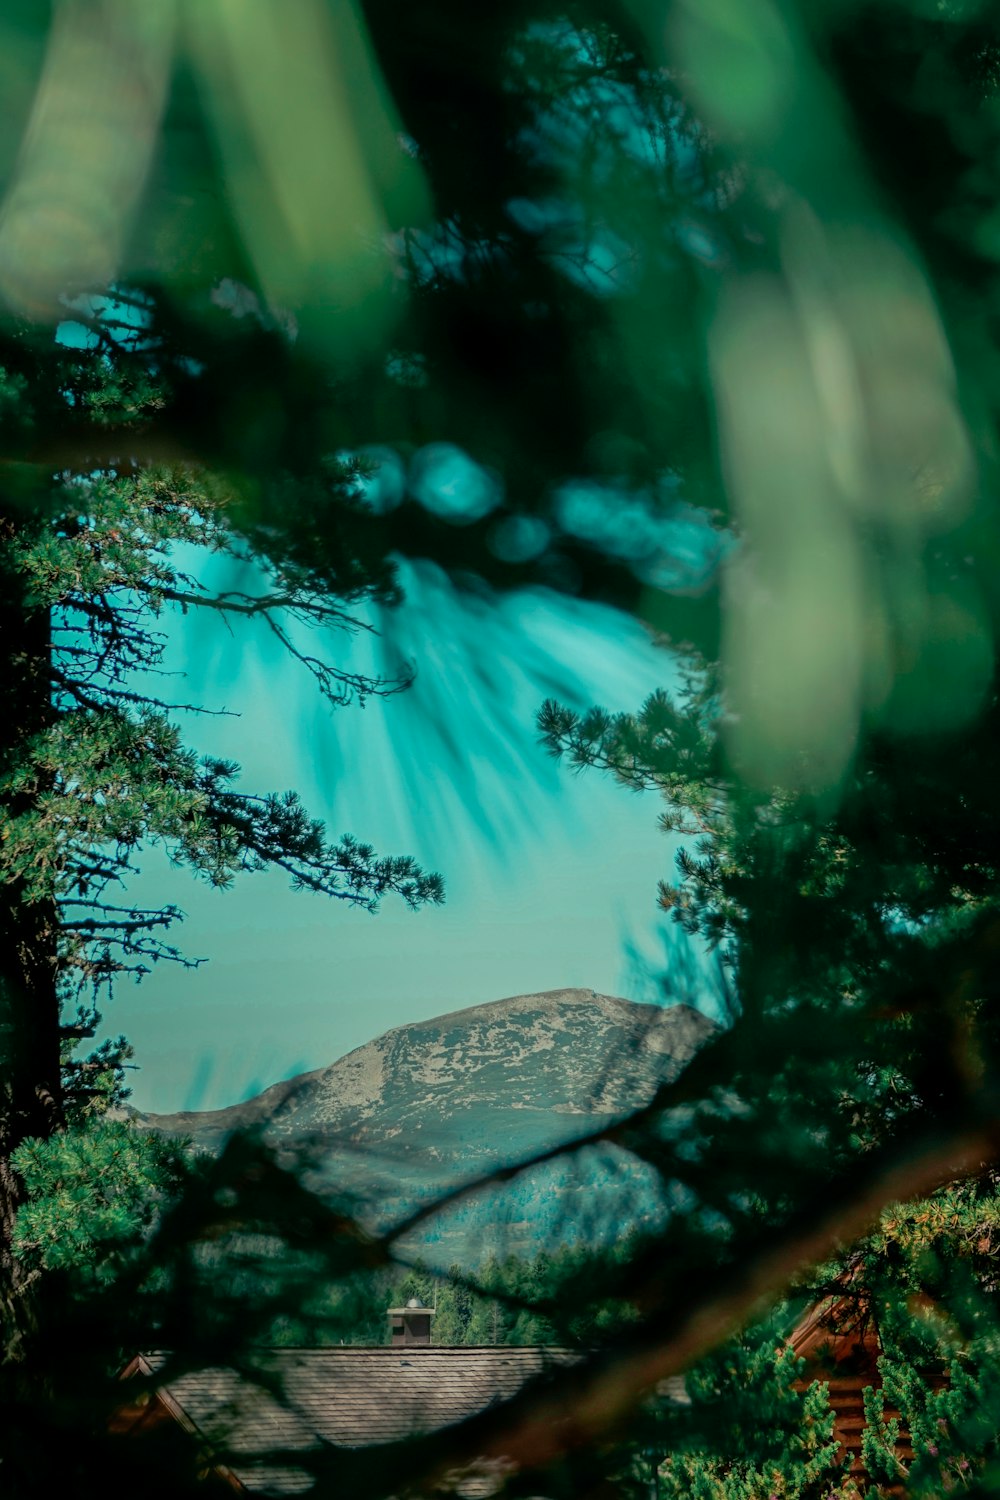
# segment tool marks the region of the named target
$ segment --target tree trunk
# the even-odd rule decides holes
[[[11,1253],[11,1237],[21,1197],[20,1181],[10,1162],[12,1151],[28,1137],[47,1136],[63,1122],[60,1071],[60,1018],[56,979],[58,918],[54,893],[28,901],[22,880],[6,879],[0,889],[0,1315],[3,1327],[3,1359],[16,1358],[33,1320],[24,1275]],[[25,597],[24,578],[12,566],[10,556],[14,524],[0,520],[0,804],[9,817],[31,816],[34,794],[8,791],[4,784],[12,771],[30,761],[33,741],[52,724],[50,613]]]

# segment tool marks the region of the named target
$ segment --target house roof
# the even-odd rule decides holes
[[[327,1445],[354,1449],[440,1430],[512,1397],[529,1380],[580,1358],[576,1351],[547,1347],[341,1347],[267,1350],[255,1362],[261,1384],[230,1368],[216,1367],[167,1376],[155,1393],[168,1412],[212,1454],[218,1454],[217,1469],[246,1494],[303,1495],[313,1487],[311,1473],[287,1464],[289,1453],[315,1451]],[[166,1354],[141,1355],[127,1371],[154,1379],[160,1370],[169,1370]],[[474,1480],[462,1490],[469,1495],[489,1493],[494,1486]],[[267,1462],[276,1449],[284,1454],[283,1467]]]

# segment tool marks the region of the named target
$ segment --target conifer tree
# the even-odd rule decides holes
[[[557,750],[666,795],[666,826],[686,840],[661,904],[719,956],[718,996],[734,1024],[678,1083],[614,1136],[672,1191],[670,1216],[602,1278],[602,1295],[630,1303],[637,1321],[610,1335],[588,1393],[592,1445],[655,1371],[676,1370],[807,1259],[863,1232],[888,1195],[924,1192],[952,1170],[976,1171],[997,1151],[997,803],[996,374],[997,23],[987,7],[957,4],[654,6],[516,6],[475,19],[455,0],[427,12],[370,1],[365,12],[413,154],[426,164],[440,216],[429,230],[400,229],[398,269],[413,290],[396,355],[344,396],[344,406],[418,445],[443,429],[478,461],[504,468],[511,497],[543,524],[504,531],[492,512],[451,533],[429,507],[402,504],[391,526],[436,546],[447,563],[505,569],[512,535],[529,543],[509,573],[622,597],[623,574],[655,623],[684,641],[693,615],[704,654],[688,697],[660,694],[632,718],[545,711],[542,728]],[[268,612],[257,600],[201,597],[157,544],[234,545],[224,508],[248,513],[221,461],[208,500],[189,474],[136,463],[145,414],[169,399],[170,360],[128,362],[117,352],[45,362],[14,340],[2,396],[17,459],[4,475],[2,694],[13,733],[3,766],[5,1030],[15,1088],[5,1106],[7,1136],[44,1135],[60,1120],[58,981],[65,968],[92,984],[166,953],[157,914],[105,909],[123,858],[148,836],[210,880],[276,857],[302,883],[362,900],[397,885],[413,900],[435,892],[411,869],[379,870],[361,850],[312,841],[297,805],[240,800],[227,769],[186,760],[160,700],[129,700],[120,671],[150,662],[144,610],[197,607]],[[246,546],[275,565],[273,600],[319,620],[312,589],[348,602],[375,579],[349,504],[330,503],[329,478],[278,485],[272,470]],[[990,1341],[967,1335],[973,1381],[947,1410],[908,1356],[893,1388],[925,1438],[990,1408]],[[719,599],[710,567],[691,581],[672,546],[698,506],[707,531],[750,560],[727,575],[723,620],[734,669],[717,674]],[[176,369],[189,403],[173,435],[237,427],[244,456],[273,423],[215,423],[220,410],[270,413]],[[961,1464],[990,1460],[963,1432],[943,1474],[925,1465],[914,1484],[967,1483]],[[894,1446],[873,1399],[870,1463]],[[515,1306],[490,1270],[494,1333]],[[126,498],[142,488],[147,518],[140,543]],[[753,1457],[735,1483],[760,1488],[771,1476]],[[314,539],[333,578],[309,571]],[[529,1451],[560,1439],[551,1421]],[[65,433],[70,462],[48,444]],[[47,434],[40,462],[29,433]]]
[[[352,469],[309,453],[298,471],[257,475],[260,488],[289,495],[311,486],[343,520],[346,536],[340,556],[311,564],[307,556],[269,555],[266,528],[232,524],[244,498],[227,474],[177,459],[156,464],[140,456],[151,425],[173,400],[171,373],[184,363],[157,329],[152,302],[142,297],[142,337],[124,341],[96,318],[88,349],[57,347],[23,331],[3,342],[0,387],[8,456],[0,508],[0,692],[4,706],[0,775],[0,1296],[8,1339],[17,1323],[18,1264],[11,1247],[23,1183],[11,1159],[23,1142],[45,1140],[64,1125],[70,1110],[121,1076],[125,1040],[80,1059],[65,1050],[96,1031],[99,1004],[123,978],[140,979],[157,961],[189,962],[172,938],[180,906],[142,908],[129,900],[128,882],[144,849],[159,848],[177,869],[224,889],[241,873],[280,869],[294,887],[372,910],[389,893],[413,906],[442,899],[441,881],[404,856],[381,856],[351,835],[332,839],[292,791],[257,793],[238,785],[238,766],[188,749],[178,721],[189,706],[159,686],[167,619],[172,611],[201,611],[264,622],[333,705],[402,687],[343,670],[302,642],[303,632],[353,628],[352,608],[367,596],[392,594],[387,571],[368,567],[349,542],[351,517],[363,518]],[[227,557],[251,585],[212,591],[196,575],[201,562]],[[62,422],[62,452],[52,452],[49,438]],[[31,1154],[19,1159],[30,1177]]]
[[[834,1417],[823,1382],[813,1381],[803,1392],[793,1387],[804,1366],[782,1343],[776,1321],[772,1318],[723,1345],[687,1376],[686,1388],[693,1410],[685,1415],[702,1441],[711,1445],[709,1451],[687,1452],[683,1435],[676,1428],[673,1441],[668,1427],[661,1440],[666,1453],[660,1468],[660,1493],[668,1500],[696,1497],[700,1500],[809,1500],[857,1493],[833,1434]]]

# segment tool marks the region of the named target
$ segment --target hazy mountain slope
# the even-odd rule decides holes
[[[714,1027],[689,1006],[649,1007],[582,989],[518,996],[395,1028],[324,1068],[275,1085],[252,1100],[220,1110],[145,1117],[156,1128],[193,1137],[201,1145],[214,1148],[231,1130],[264,1123],[274,1140],[319,1137],[333,1143],[455,1156],[471,1168],[479,1157],[519,1154],[545,1140],[591,1128],[599,1117],[618,1116],[645,1102],[661,1079],[675,1075]]]

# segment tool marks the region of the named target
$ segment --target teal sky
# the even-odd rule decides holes
[[[460,594],[433,564],[405,566],[406,605],[388,616],[372,617],[381,637],[330,635],[322,644],[335,660],[361,667],[389,663],[400,647],[417,663],[417,685],[407,694],[333,711],[320,700],[307,676],[257,624],[230,627],[214,616],[189,615],[173,625],[168,664],[186,677],[170,686],[179,698],[237,712],[238,718],[188,718],[184,728],[198,748],[239,760],[248,789],[297,789],[335,833],[352,832],[387,852],[411,852],[446,876],[447,904],[413,914],[391,900],[375,918],[339,902],[289,890],[277,875],[248,875],[230,892],[213,892],[151,858],[133,897],[176,901],[188,915],[178,935],[186,953],[209,960],[194,972],[164,964],[139,986],[125,985],[104,1012],[108,1031],[124,1030],[137,1047],[133,1103],[158,1111],[229,1104],[287,1075],[326,1064],[392,1026],[521,992],[575,985],[652,1001],[663,994],[653,974],[663,964],[665,920],[655,906],[656,880],[673,869],[672,844],[658,829],[656,797],[631,794],[594,772],[578,777],[552,761],[535,742],[534,715],[544,697],[630,709],[670,677],[670,659],[636,622],[615,611],[536,590],[512,595]]]

